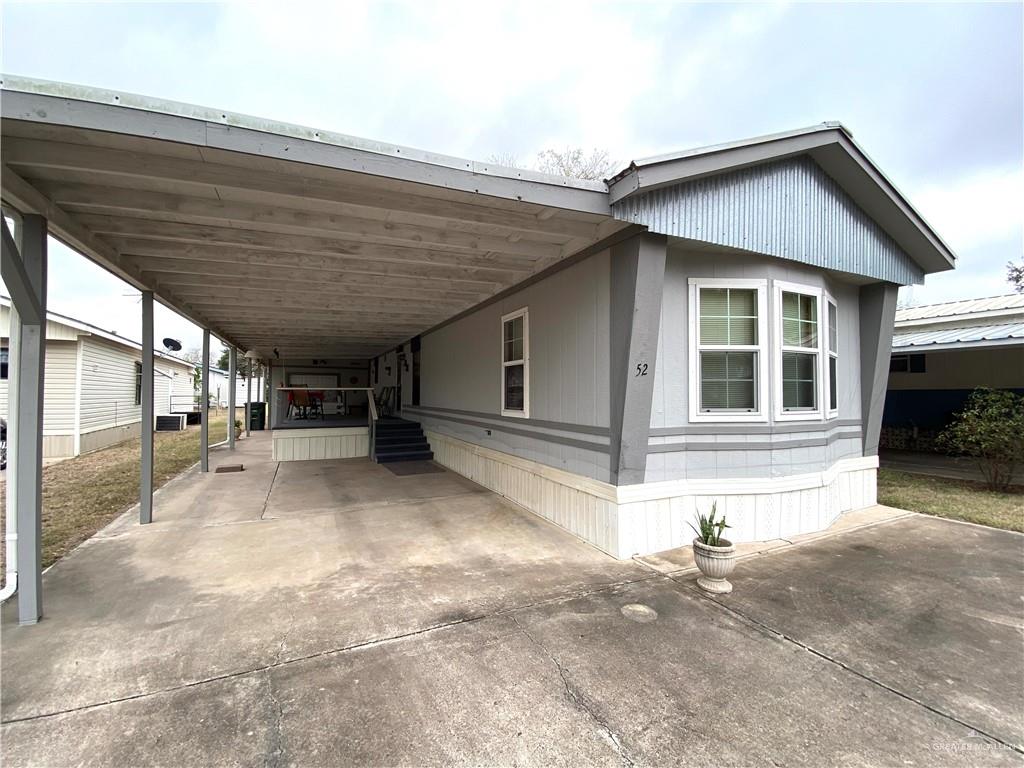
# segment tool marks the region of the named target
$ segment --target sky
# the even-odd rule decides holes
[[[150,95],[286,121],[468,158],[512,154],[527,166],[544,148],[602,148],[623,165],[636,158],[839,120],[959,257],[959,268],[900,294],[902,302],[918,304],[1009,293],[1004,266],[1024,253],[1024,18],[1021,3],[790,3],[786,4],[501,2],[245,3],[22,3],[5,0],[0,11],[0,67],[4,72]],[[138,298],[129,287],[57,243],[50,248],[50,309],[138,339]],[[157,310],[156,333],[199,347],[200,331],[166,309]]]

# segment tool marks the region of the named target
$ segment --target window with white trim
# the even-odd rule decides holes
[[[764,346],[765,340],[764,317],[764,281],[691,279],[691,382],[690,392],[692,420],[760,420],[763,407]]]
[[[838,356],[839,352],[838,339],[838,312],[836,303],[826,294],[827,310],[828,336],[827,344],[828,358],[827,378],[828,382],[828,417],[838,416]]]
[[[820,415],[820,327],[821,323],[820,308],[821,293],[819,289],[788,284],[776,281],[779,350],[777,379],[781,383],[776,398],[776,412],[778,418],[811,418]]]
[[[529,357],[528,334],[528,309],[524,308],[502,317],[502,415],[528,417],[529,403]]]

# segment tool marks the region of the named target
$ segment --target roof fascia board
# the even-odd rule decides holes
[[[614,204],[637,191],[654,189],[677,184],[728,171],[738,170],[747,167],[804,153],[819,146],[836,141],[839,129],[829,129],[744,145],[724,145],[722,149],[714,150],[708,153],[689,155],[633,167],[610,186],[609,193],[610,202]]]
[[[4,97],[0,102],[3,118],[86,129],[213,148],[316,165],[432,186],[581,212],[611,216],[605,183],[579,180],[447,156],[239,114],[103,90],[4,75],[0,76]]]
[[[909,252],[919,255],[919,250],[912,250],[903,244],[915,235],[934,251],[941,261],[937,260],[935,264],[921,265],[929,272],[943,271],[955,268],[956,257],[951,250],[874,163],[848,135],[842,134],[836,144],[843,150],[845,155],[837,154],[831,144],[824,144],[809,154],[831,176],[838,182],[866,213],[874,218]],[[855,168],[879,190],[885,194],[880,201],[877,195],[867,194],[852,188],[843,171],[851,166],[844,158],[852,159],[856,164]],[[883,208],[888,207],[899,213],[903,221],[913,226],[913,233],[909,231],[900,236],[898,221],[894,222]]]

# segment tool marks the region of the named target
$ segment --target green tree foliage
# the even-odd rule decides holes
[[[953,422],[943,431],[938,440],[940,446],[952,452],[975,457],[990,488],[1003,491],[1011,484],[1016,467],[1024,461],[1024,397],[1009,391],[985,389],[977,389],[970,396],[963,410],[955,415]]]
[[[245,378],[249,373],[250,366],[253,366],[253,361],[244,357],[241,353],[236,357],[236,364],[237,370],[235,375],[239,378]],[[220,370],[227,371],[229,366],[229,351],[227,347],[224,347],[219,358],[215,364]],[[255,367],[253,367],[253,375],[255,375]]]

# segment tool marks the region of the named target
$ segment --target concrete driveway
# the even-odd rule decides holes
[[[1024,536],[913,515],[777,548],[739,562],[733,595],[713,600],[697,592],[683,552],[621,563],[449,471],[401,477],[363,460],[274,464],[262,436],[245,442],[235,456],[219,452],[212,463],[244,461],[246,473],[182,476],[158,494],[154,525],[141,528],[124,518],[65,558],[44,576],[45,620],[34,628],[15,627],[13,605],[4,606],[2,677],[3,758],[6,765],[421,765],[425,764],[560,765],[1022,765],[1024,740],[1022,660]],[[658,614],[637,613],[624,606],[644,604]]]

